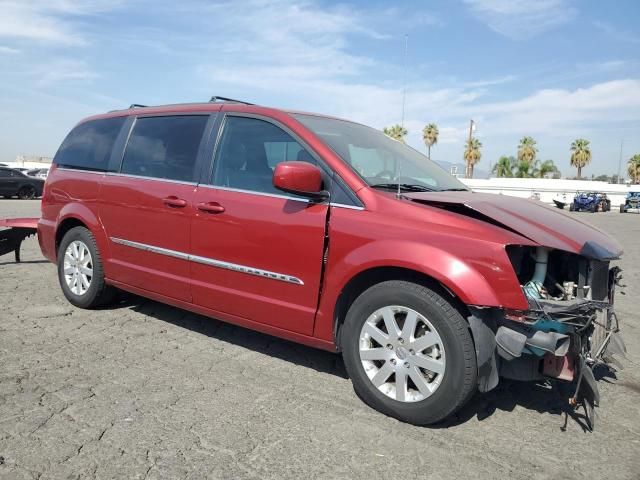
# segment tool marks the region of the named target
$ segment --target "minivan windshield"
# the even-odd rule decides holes
[[[466,186],[424,155],[400,142],[389,138],[382,132],[366,126],[348,121],[297,113],[294,117],[319,137],[341,158],[372,187],[393,190],[399,189],[410,192],[458,190],[467,190]]]

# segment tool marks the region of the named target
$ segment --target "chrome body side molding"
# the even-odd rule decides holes
[[[114,237],[110,237],[111,241],[118,244],[141,250],[202,264],[210,266],[262,277],[294,284],[299,285],[305,285],[302,280],[294,276],[265,270],[249,266],[242,265],[205,257],[198,256],[151,245]]]

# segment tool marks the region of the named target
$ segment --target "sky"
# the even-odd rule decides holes
[[[477,123],[475,134],[483,144],[482,158],[476,169],[488,171],[501,155],[516,155],[518,140],[528,134],[537,140],[540,160],[553,159],[565,175],[576,175],[569,165],[571,141],[583,137],[591,141],[592,163],[582,175],[617,174],[622,142],[623,164],[640,149],[640,0],[464,0],[331,2],[319,0],[255,0],[218,2],[201,0],[0,0],[0,161],[12,161],[18,154],[52,156],[68,131],[83,117],[139,103],[148,105],[208,100],[212,95],[227,96],[263,105],[331,114],[380,128],[402,122],[403,93],[406,88],[404,125],[408,130],[407,143],[426,152],[420,131],[426,123],[435,122],[441,131],[438,144],[432,148],[432,159],[460,163],[471,118]]]

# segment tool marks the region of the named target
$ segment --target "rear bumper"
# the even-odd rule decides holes
[[[55,229],[55,223],[42,219],[39,219],[37,224],[38,240],[43,256],[53,263],[57,262],[56,261]]]

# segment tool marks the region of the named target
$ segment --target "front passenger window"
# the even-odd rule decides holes
[[[266,121],[253,118],[228,116],[226,120],[220,144],[216,154],[214,165],[213,184],[218,186],[244,190],[268,193],[282,193],[273,186],[272,181],[273,171],[278,163],[286,161],[305,161],[311,163],[318,164],[313,158],[298,142],[282,129]]]

